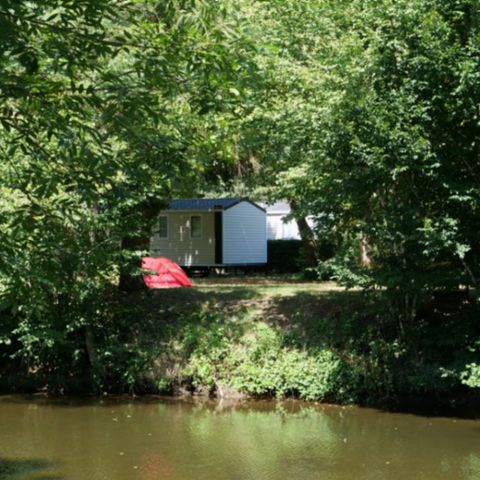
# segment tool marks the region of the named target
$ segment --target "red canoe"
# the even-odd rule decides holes
[[[172,260],[164,257],[144,257],[142,260],[142,269],[157,272],[154,274],[148,274],[143,276],[144,282],[148,288],[168,288],[191,287],[192,285],[190,281],[184,272],[178,264]]]

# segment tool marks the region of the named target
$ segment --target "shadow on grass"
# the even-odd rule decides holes
[[[145,292],[140,295],[122,298],[118,306],[118,316],[124,324],[130,320],[130,326],[138,330],[138,334],[155,336],[164,334],[166,330],[173,328],[178,329],[190,323],[197,323],[203,319],[213,319],[226,323],[234,323],[242,319],[257,301],[261,301],[261,295],[253,288],[240,288],[224,288],[206,291],[201,289],[182,289],[154,290]]]
[[[151,290],[135,296],[122,298],[118,308],[120,323],[128,328],[119,333],[124,338],[146,338],[152,341],[164,341],[175,336],[182,328],[202,324],[207,327],[211,323],[227,327],[233,336],[241,335],[244,326],[248,328],[248,323],[262,321],[274,326],[283,332],[291,344],[308,347],[341,346],[353,335],[359,335],[362,328],[368,328],[357,321],[353,321],[354,313],[363,309],[361,292],[354,292],[322,290],[321,284],[307,284],[291,287],[284,285],[253,285],[221,286],[206,288]]]
[[[331,292],[315,293],[300,291],[290,296],[276,296],[272,297],[266,310],[264,320],[271,325],[275,326],[281,330],[291,344],[302,347],[331,347],[335,348],[342,347],[352,338],[359,337],[368,327],[367,322],[356,317],[356,313],[362,311],[365,307],[360,292]]]
[[[33,460],[8,459],[0,458],[0,480],[20,480],[26,478],[33,480],[65,480],[64,477],[49,474],[48,471],[53,465],[43,460],[31,459]]]

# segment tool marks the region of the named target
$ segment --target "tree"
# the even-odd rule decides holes
[[[479,51],[477,46],[479,5],[475,0],[392,2],[341,2],[277,0],[260,4],[245,2],[244,11],[254,19],[249,23],[250,35],[257,45],[255,82],[240,92],[243,102],[242,114],[228,119],[229,130],[236,128],[238,163],[242,165],[243,181],[253,190],[271,199],[289,199],[294,207],[294,214],[300,221],[310,214],[317,217],[318,235],[331,238],[339,247],[336,258],[322,266],[335,271],[336,278],[347,285],[376,289],[387,293],[396,316],[414,318],[420,292],[478,284],[478,169],[479,165],[478,80]]]
[[[340,280],[349,284],[372,288],[380,287],[391,298],[391,306],[400,318],[411,319],[415,316],[419,295],[423,292],[478,283],[479,237],[479,199],[478,178],[480,174],[478,104],[480,99],[479,80],[480,51],[478,47],[479,10],[477,1],[385,1],[373,3],[352,2],[349,31],[343,33],[334,55],[325,67],[331,69],[336,78],[322,113],[317,136],[318,147],[302,171],[292,172],[290,182],[299,188],[304,181],[309,186],[304,197],[337,238],[342,247],[333,264]],[[368,244],[370,264],[362,268],[358,261],[358,247],[363,241]]]
[[[256,47],[251,53],[253,59],[250,76],[238,87],[239,108],[226,111],[221,120],[225,130],[224,136],[230,138],[231,169],[224,172],[223,179],[230,189],[246,193],[272,201],[285,199],[289,201],[303,239],[309,267],[315,268],[319,261],[315,236],[306,220],[309,207],[302,192],[292,188],[285,176],[310,160],[316,146],[320,114],[329,76],[324,70],[323,59],[330,54],[331,44],[341,26],[336,20],[337,10],[347,6],[348,2],[339,2],[334,9],[328,2],[305,0],[297,1],[276,0],[267,2],[241,2],[238,7],[245,20],[247,35]]]
[[[65,363],[70,369],[74,362],[83,363],[87,351],[90,364],[96,368],[95,336],[102,334],[112,313],[110,299],[120,271],[129,274],[128,264],[142,255],[156,212],[167,198],[193,192],[203,184],[205,166],[202,154],[210,112],[223,108],[229,101],[222,98],[238,75],[241,38],[215,1],[155,2],[135,2],[50,0],[43,2],[1,2],[0,17],[3,55],[0,61],[0,87],[3,100],[0,110],[0,150],[3,160],[0,166],[0,290],[2,319],[0,343],[12,345],[3,352],[18,355],[47,369]]]

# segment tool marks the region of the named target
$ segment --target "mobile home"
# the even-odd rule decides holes
[[[292,218],[287,217],[291,214],[291,206],[286,202],[277,202],[271,205],[265,204],[259,204],[266,210],[267,220],[267,236],[268,240],[300,240],[301,236],[296,221]],[[315,224],[312,218],[308,217],[307,222],[311,228],[314,228]]]
[[[260,265],[267,263],[267,229],[266,210],[259,205],[245,198],[222,198],[218,199],[187,199],[170,201],[167,208],[159,216],[151,241],[151,255],[169,257],[183,267],[218,267]]]

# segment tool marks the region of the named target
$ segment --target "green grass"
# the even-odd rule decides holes
[[[344,306],[359,298],[359,292],[347,291],[333,282],[308,282],[289,277],[218,277],[220,278],[193,279],[193,288],[171,289],[160,289],[149,291],[147,297],[150,302],[158,307],[171,321],[173,317],[182,317],[190,313],[201,312],[216,312],[225,317],[227,322],[250,321],[268,321],[287,327],[288,322],[301,310],[306,315],[306,319],[316,318],[320,315],[330,313],[340,304]]]

